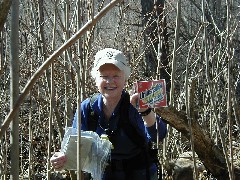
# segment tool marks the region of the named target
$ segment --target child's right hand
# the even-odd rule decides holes
[[[59,171],[63,170],[65,164],[67,159],[64,153],[60,152],[56,152],[50,159],[50,162],[53,167],[56,171]]]

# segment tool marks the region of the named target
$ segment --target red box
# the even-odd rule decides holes
[[[135,93],[136,92],[138,92],[139,96],[139,101],[138,108],[146,108],[150,107],[152,108],[163,107],[167,107],[167,101],[166,88],[166,84],[165,79],[159,79],[161,80],[143,81],[139,81],[134,84]]]

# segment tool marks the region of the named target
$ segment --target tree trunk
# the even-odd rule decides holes
[[[19,95],[19,42],[19,2],[18,0],[14,0],[12,3],[11,16],[11,26],[10,43],[10,47],[11,51],[10,56],[11,56],[10,61],[10,76],[11,80],[10,91],[11,95],[10,108],[13,109],[18,99]],[[19,178],[19,111],[17,111],[14,117],[10,127],[11,129],[10,149],[11,163],[11,179],[16,180],[20,179]]]
[[[166,27],[166,17],[164,17],[164,0],[153,0],[147,1],[143,0],[141,1],[142,9],[143,25],[147,27],[144,28],[146,29],[144,33],[144,42],[146,50],[145,51],[145,61],[146,63],[145,76],[149,77],[149,72],[157,72],[155,76],[156,76],[157,79],[165,79],[166,81],[166,89],[168,93],[170,90],[170,78],[169,74],[170,70],[165,68],[168,67],[169,62],[168,55],[168,39]]]
[[[192,121],[192,134],[194,137],[194,143],[195,151],[205,166],[213,175],[213,176],[219,180],[228,180],[229,178],[228,170],[224,155],[222,149],[221,149],[214,144],[214,143],[210,138],[210,136],[208,132],[204,131],[204,130],[197,121]],[[190,139],[190,132],[188,124],[188,120],[186,114],[183,112],[178,111],[171,107],[167,107],[169,108],[156,108],[155,110],[157,114],[161,115],[162,118],[165,119],[166,123],[173,127],[184,135],[189,141]],[[235,179],[239,179],[240,177],[240,169],[236,167],[235,172]]]

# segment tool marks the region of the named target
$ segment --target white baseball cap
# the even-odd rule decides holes
[[[127,60],[125,56],[121,51],[111,48],[106,48],[97,52],[95,56],[94,65],[92,71],[92,76],[95,77],[96,75],[96,73],[102,65],[107,64],[112,64],[119,68],[120,70],[124,71],[126,78],[128,79],[130,75],[131,71],[131,70],[127,62]]]

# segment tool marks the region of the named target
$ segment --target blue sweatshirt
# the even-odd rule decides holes
[[[98,120],[96,132],[99,136],[106,133],[106,129],[110,128],[112,130],[117,130],[116,135],[116,140],[114,143],[114,148],[111,152],[111,159],[121,160],[130,158],[136,156],[141,150],[126,134],[123,129],[117,127],[119,118],[115,118],[120,114],[120,103],[123,97],[126,92],[124,90],[122,93],[122,97],[111,116],[107,122],[103,110],[103,99],[101,94],[99,94],[94,102],[93,101],[92,107],[93,111],[97,114]],[[162,140],[166,135],[167,131],[166,124],[162,121],[160,116],[156,115],[156,123],[150,127],[146,127],[142,118],[137,109],[131,104],[130,105],[129,114],[128,114],[131,125],[135,127],[139,134],[140,134],[144,137],[146,142],[150,141],[155,142],[157,141],[157,135],[159,136],[159,140]],[[89,130],[87,121],[88,121],[88,106],[90,102],[90,98],[88,98],[81,103],[81,129],[86,131]],[[76,112],[73,122],[73,127],[77,129],[77,114]],[[152,172],[156,172],[156,167],[152,165]],[[157,127],[158,125],[158,134],[157,131]]]

